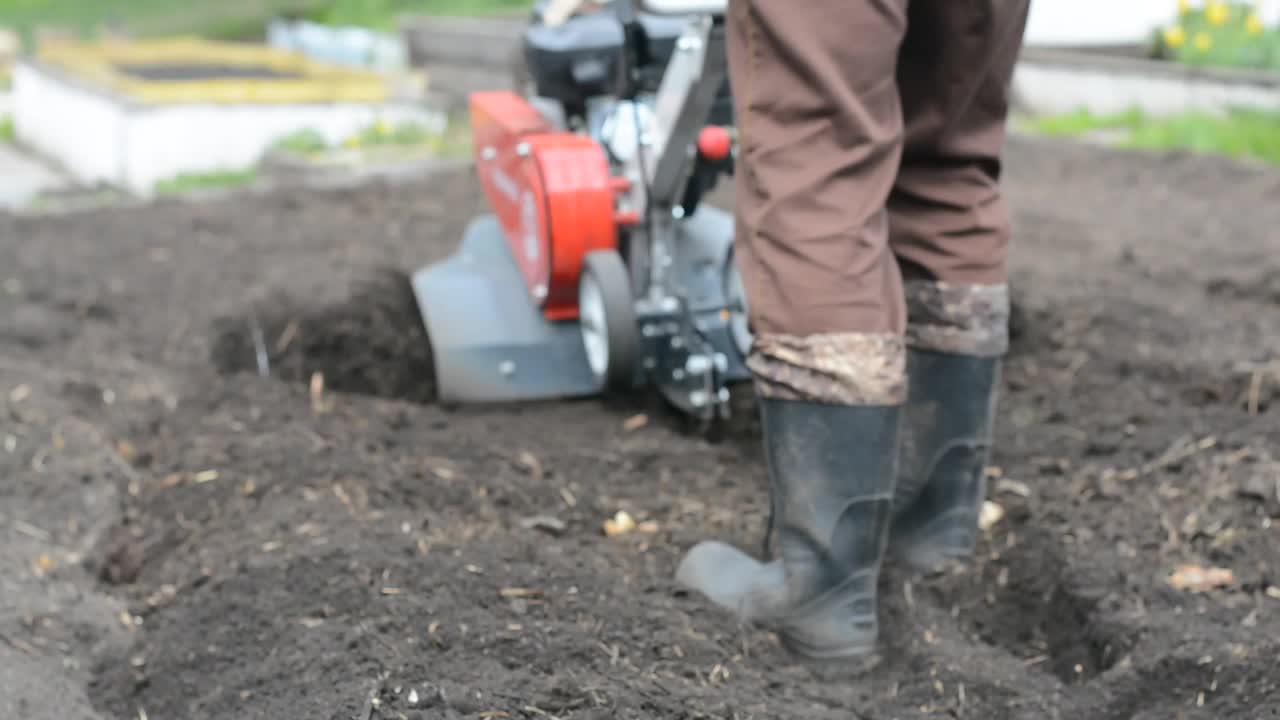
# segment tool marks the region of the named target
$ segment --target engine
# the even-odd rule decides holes
[[[594,134],[599,131],[600,121],[590,121],[594,105],[614,94],[618,77],[618,63],[624,44],[623,28],[612,11],[605,9],[578,14],[560,25],[550,26],[542,23],[539,10],[544,3],[539,3],[523,36],[523,54],[535,96],[558,103],[567,118],[576,118],[586,122]],[[686,19],[641,15],[639,19],[645,43],[646,65],[641,68],[643,93],[650,95],[656,92],[664,71],[676,49],[676,43],[685,26]],[[731,99],[727,80],[710,122],[721,125],[732,125]]]

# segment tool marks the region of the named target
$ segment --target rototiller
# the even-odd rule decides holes
[[[413,284],[431,341],[441,400],[464,403],[583,397],[655,386],[678,409],[706,422],[727,416],[730,384],[749,378],[744,360],[751,341],[742,286],[733,258],[733,216],[701,201],[720,177],[733,172],[734,147],[723,21],[727,0],[639,0],[570,14],[555,0],[538,4],[522,38],[530,92],[478,92],[470,98],[476,170],[493,212],[474,220],[453,257],[415,272]]]

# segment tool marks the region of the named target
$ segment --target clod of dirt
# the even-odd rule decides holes
[[[328,390],[430,404],[436,395],[429,342],[408,276],[397,270],[383,267],[355,286],[343,302],[315,308],[296,298],[276,298],[273,305],[261,304],[238,317],[224,318],[217,322],[218,335],[212,353],[213,364],[223,373],[259,372],[284,381],[310,386],[319,381]]]
[[[50,307],[37,305],[26,305],[17,308],[8,319],[0,317],[0,341],[14,344],[36,350],[68,341],[77,333],[77,324],[75,319]]]
[[[1226,297],[1280,305],[1280,273],[1273,269],[1268,269],[1261,272],[1254,278],[1246,280],[1241,280],[1230,278],[1217,278],[1206,283],[1206,292],[1212,297]]]
[[[1264,512],[1271,517],[1280,517],[1280,463],[1274,463],[1257,469],[1253,472],[1239,485],[1238,492],[1240,496],[1260,503]]]
[[[106,550],[98,571],[99,580],[113,586],[130,585],[137,581],[145,562],[145,550],[142,543],[124,528],[115,528],[106,545]]]

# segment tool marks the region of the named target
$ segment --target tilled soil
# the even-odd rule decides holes
[[[737,418],[720,441],[702,439],[652,401],[540,403],[492,409],[436,406],[430,354],[401,274],[450,252],[482,203],[466,170],[405,185],[98,211],[57,218],[0,217],[0,397],[8,531],[25,542],[6,547],[23,603],[0,603],[0,664],[69,670],[36,673],[19,713],[53,705],[69,683],[102,718],[992,718],[1280,718],[1280,231],[1280,174],[1212,159],[1131,154],[1020,139],[1011,148],[1006,182],[1017,212],[1015,347],[1007,363],[990,497],[1005,513],[984,536],[973,568],[941,577],[914,578],[888,566],[881,587],[886,662],[867,678],[827,684],[794,667],[770,635],[740,626],[671,582],[680,553],[709,536],[757,548],[768,507],[749,388],[739,392]],[[1232,571],[1209,588],[1184,588],[1169,579],[1185,564]],[[615,538],[602,533],[601,522],[625,509],[642,527]],[[51,493],[93,491],[116,507],[47,502]],[[78,587],[99,604],[54,602],[53,583]],[[17,516],[35,506],[47,508],[41,528]]]

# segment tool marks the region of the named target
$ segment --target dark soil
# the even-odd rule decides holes
[[[748,630],[675,588],[670,576],[683,549],[710,536],[757,548],[768,508],[749,389],[737,401],[741,412],[720,443],[697,437],[651,403],[541,403],[505,408],[444,408],[432,403],[431,356],[401,275],[452,250],[481,200],[467,171],[410,185],[101,211],[58,218],[0,218],[0,401],[13,436],[14,503],[41,496],[50,473],[118,491],[119,515],[82,561],[97,587],[129,605],[127,649],[73,637],[64,647],[91,671],[85,693],[105,718],[786,718],[1280,718],[1280,311],[1272,281],[1280,272],[1280,175],[1211,159],[1114,153],[1096,148],[1015,140],[1006,181],[1016,209],[1017,342],[1007,364],[990,498],[1004,509],[969,571],[920,580],[888,567],[882,587],[886,663],[865,680],[825,685],[794,667],[769,635]],[[69,446],[48,439],[62,420],[98,439],[96,464],[51,465]],[[1232,570],[1229,583],[1203,592],[1174,588],[1168,578],[1185,563]],[[622,509],[656,527],[610,539],[600,525]],[[37,650],[48,625],[17,623],[0,634]]]

